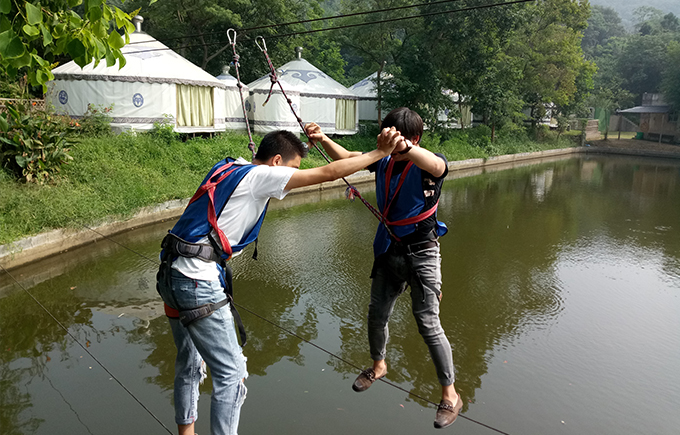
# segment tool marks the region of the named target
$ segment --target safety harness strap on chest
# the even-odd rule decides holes
[[[215,189],[219,183],[236,170],[232,162],[217,168],[209,180],[199,188],[189,202],[189,205],[207,193],[209,197],[207,215],[207,219],[211,227],[219,236],[220,244],[208,233],[210,245],[206,245],[187,242],[171,232],[167,234],[162,243],[163,253],[161,267],[166,286],[171,286],[170,278],[172,261],[178,256],[189,258],[199,258],[204,261],[214,261],[220,265],[223,272],[222,276],[226,298],[220,302],[207,304],[188,310],[177,310],[165,304],[165,314],[171,318],[178,318],[185,327],[197,320],[207,317],[227,304],[230,304],[230,309],[238,329],[241,340],[241,346],[245,346],[247,338],[241,318],[233,303],[232,269],[225,262],[232,257],[232,248],[226,236],[217,224],[217,218],[214,201]]]
[[[382,215],[385,224],[392,226],[402,226],[415,224],[421,222],[436,213],[439,201],[436,203],[429,209],[414,216],[400,220],[392,221],[389,220],[388,215],[391,205],[395,200],[404,182],[409,171],[413,167],[413,162],[409,162],[403,170],[391,199],[389,195],[393,169],[395,161],[391,159],[386,170],[385,183],[385,197]],[[399,237],[394,236],[396,241],[400,241]]]

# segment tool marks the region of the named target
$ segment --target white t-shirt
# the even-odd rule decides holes
[[[218,219],[218,225],[225,235],[232,246],[238,244],[241,240],[256,224],[270,198],[283,199],[289,192],[285,187],[293,174],[297,169],[285,166],[256,165],[242,180],[234,191],[223,210]],[[180,257],[173,263],[172,268],[177,270],[189,278],[204,280],[219,280],[219,271],[215,262],[208,262],[195,258]],[[240,157],[234,163],[238,165],[246,165],[251,163]],[[210,244],[207,236],[195,242],[203,244]],[[219,238],[213,229],[212,234],[215,239],[219,241]],[[233,255],[238,255],[241,251]]]

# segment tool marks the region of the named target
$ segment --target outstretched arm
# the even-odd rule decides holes
[[[407,152],[403,154],[398,154],[400,151],[403,152],[407,150],[407,146],[404,146],[402,151],[397,148],[397,153],[394,157],[395,161],[409,160],[422,170],[427,172],[438,178],[442,176],[446,169],[446,163],[439,157],[430,151],[418,146],[411,146]]]
[[[297,171],[292,175],[285,188],[287,190],[321,183],[338,179],[356,172],[389,155],[397,145],[405,140],[393,127],[389,129],[385,128],[378,137],[377,149],[367,153],[359,153],[351,157],[340,159],[331,163],[321,167]]]
[[[318,145],[321,145],[328,154],[333,160],[340,160],[352,157],[355,157],[362,154],[361,152],[349,151],[326,136],[321,129],[316,123],[309,123],[305,125],[305,130],[311,141]]]

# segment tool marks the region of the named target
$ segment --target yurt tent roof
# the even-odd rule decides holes
[[[230,69],[229,65],[225,65],[222,69],[222,74],[216,77],[219,80],[228,87],[238,88],[237,87],[238,82],[236,78],[229,73]],[[247,90],[248,86],[242,83],[242,87]]]
[[[283,86],[285,92],[297,93],[303,97],[332,98],[357,99],[356,95],[322,71],[301,57],[301,50],[299,47],[297,53],[297,58],[285,64],[281,67],[277,69],[277,75]],[[264,88],[268,92],[271,85],[271,81],[268,74],[247,85],[251,91],[260,91]],[[276,90],[278,86],[273,87]]]
[[[376,93],[376,86],[375,81],[377,77],[377,72],[375,72],[362,80],[356,83],[349,88],[354,94],[361,98],[375,98],[377,94]],[[389,74],[384,73],[380,76],[385,79],[393,77]]]
[[[350,90],[354,92],[357,96],[366,98],[375,97],[375,83],[374,81],[377,75],[377,72],[372,74],[360,81],[351,86]]]
[[[123,68],[119,69],[117,64],[108,68],[104,60],[94,67],[94,62],[82,68],[72,61],[55,68],[52,72],[57,80],[96,80],[151,83],[165,83],[212,87],[226,89],[227,85],[173,51],[163,44],[141,30],[142,18],[138,16],[133,19],[138,29],[129,36],[131,42],[121,49],[126,59],[126,64]]]

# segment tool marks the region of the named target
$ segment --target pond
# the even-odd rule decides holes
[[[443,272],[442,323],[452,345],[457,374],[456,387],[465,401],[462,415],[509,434],[677,434],[680,421],[680,161],[591,156],[448,180],[441,195],[439,217],[451,230],[442,240]],[[433,432],[434,407],[384,382],[359,395],[350,389],[357,370],[341,360],[360,367],[370,364],[366,331],[375,218],[358,202],[349,203],[337,191],[324,201],[310,203],[296,195],[269,212],[260,239],[258,261],[250,259],[252,248],[233,261],[236,297],[248,334],[248,396],[242,411],[239,434],[409,434]],[[174,222],[166,222],[123,234],[10,272],[54,316],[54,320],[5,273],[0,272],[0,425],[3,434],[67,434],[167,433],[151,413],[175,433],[172,402],[174,346],[154,285],[159,242]],[[416,395],[438,403],[439,388],[430,358],[410,312],[410,298],[401,296],[391,319],[387,359],[390,382]],[[198,434],[209,434],[210,385],[206,381],[199,404]],[[461,418],[448,431],[466,435],[498,433],[469,419]],[[333,353],[325,353],[267,321],[272,322]],[[364,192],[373,203],[376,195]]]

